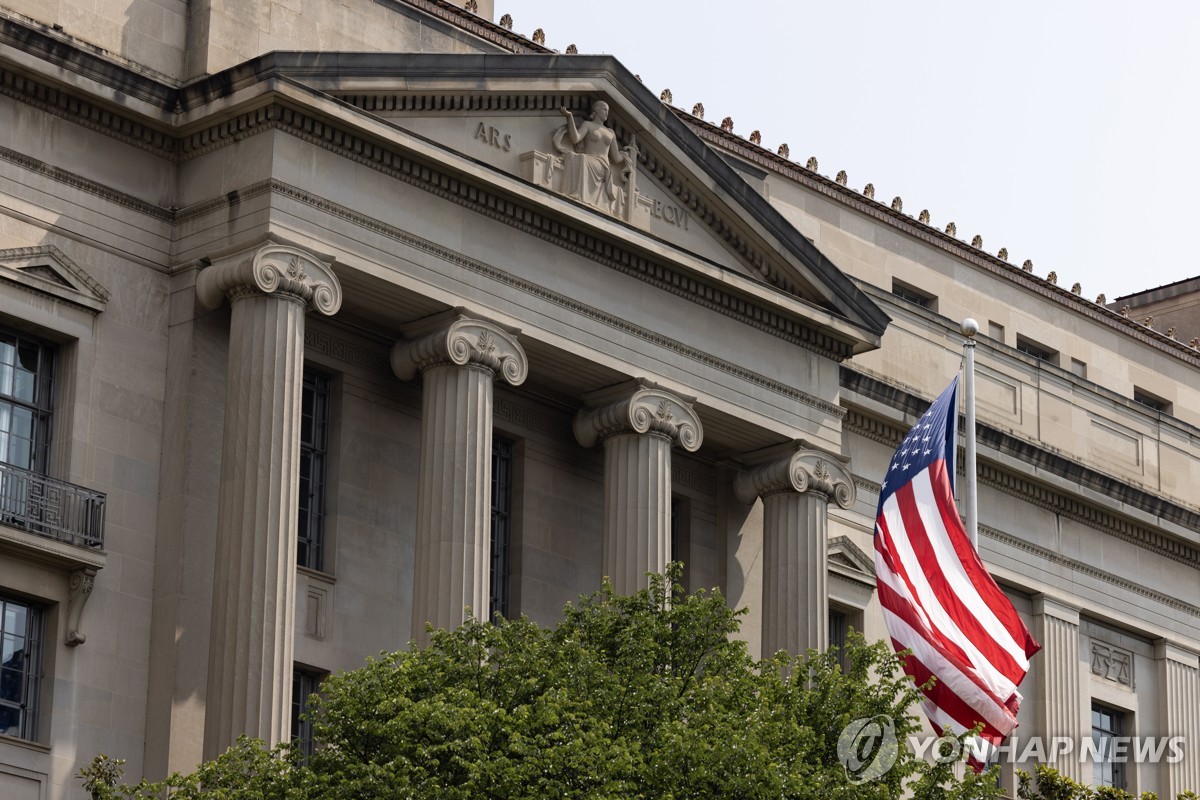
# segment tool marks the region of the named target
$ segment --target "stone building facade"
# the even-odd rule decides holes
[[[441,0],[50,0],[0,0],[0,569],[4,652],[0,678],[0,797],[45,800],[77,796],[72,774],[98,751],[126,757],[131,775],[189,769],[245,731],[274,741],[288,736],[293,699],[329,673],[424,637],[424,621],[452,627],[468,608],[553,622],[565,602],[597,587],[603,574],[628,591],[672,557],[683,561],[689,586],[719,586],[734,605],[750,607],[742,634],[755,652],[826,646],[850,626],[882,636],[869,553],[878,482],[897,441],[959,367],[962,317],[977,318],[981,554],[1044,647],[1027,680],[1020,735],[1185,736],[1183,761],[1093,768],[1065,755],[1055,763],[1070,775],[1168,794],[1200,785],[1200,351],[868,196],[659,100],[614,58],[557,54],[490,21],[491,6],[468,11]]]

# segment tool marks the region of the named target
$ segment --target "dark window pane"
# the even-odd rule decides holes
[[[331,380],[328,376],[306,369],[304,373],[302,392],[302,413],[300,439],[300,463],[298,493],[297,564],[316,570],[324,569],[323,549],[324,545],[325,487],[328,416]]]
[[[19,467],[44,472],[47,466],[51,412],[53,364],[53,348],[10,331],[0,331],[0,460]]]
[[[491,549],[489,617],[509,616],[509,575],[512,505],[513,441],[500,437],[493,437],[492,458],[490,551]]]
[[[0,663],[0,733],[27,739],[36,738],[37,701],[40,693],[41,665],[40,639],[41,635],[41,616],[40,609],[20,601],[0,597],[0,606],[4,607],[0,619],[3,657]]]
[[[296,667],[293,671],[293,683],[291,705],[291,738],[299,743],[300,748],[306,757],[312,755],[314,748],[312,724],[305,718],[308,712],[310,696],[318,692],[324,674],[314,672]]]

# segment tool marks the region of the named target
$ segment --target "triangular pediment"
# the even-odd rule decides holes
[[[320,91],[479,166],[536,188],[548,207],[571,215],[571,224],[592,223],[653,257],[691,259],[719,283],[721,272],[741,276],[764,291],[814,310],[810,317],[853,352],[875,348],[889,319],[857,286],[771,206],[757,189],[696,135],[613,58],[599,56],[399,55],[365,57],[352,82],[336,76],[323,80],[318,67],[306,62],[302,79]],[[344,76],[353,54],[338,54],[329,75]]]
[[[82,268],[53,245],[0,250],[0,278],[12,285],[34,292],[55,297],[96,312],[102,311],[110,298],[109,292]]]
[[[581,207],[581,213],[614,219],[713,264],[759,281],[770,282],[762,271],[754,268],[735,243],[721,238],[715,216],[701,215],[670,190],[667,182],[684,182],[679,176],[660,171],[657,175],[636,157],[647,142],[628,132],[631,125],[614,118],[601,125],[591,118],[592,108],[606,100],[593,100],[590,106],[578,106],[580,98],[563,98],[577,108],[569,114],[582,141],[571,143],[567,119],[559,108],[542,107],[488,112],[464,117],[451,110],[407,109],[402,101],[393,99],[381,115],[403,128],[545,190],[549,194],[568,199]],[[482,98],[468,105],[488,105]],[[804,299],[817,300],[817,293],[810,293]],[[587,151],[599,149],[599,156]],[[598,137],[602,142],[587,142]]]
[[[873,587],[875,582],[875,570],[873,560],[848,537],[843,535],[829,540],[827,555],[830,570],[856,581]]]

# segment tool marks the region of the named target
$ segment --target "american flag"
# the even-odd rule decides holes
[[[896,651],[908,650],[903,667],[920,687],[934,677],[933,685],[922,690],[922,708],[937,734],[961,734],[982,723],[982,733],[970,746],[971,764],[978,770],[1017,723],[1016,716],[1021,699],[1017,688],[1028,670],[1030,657],[1040,649],[1005,595],[991,577],[968,538],[954,502],[954,435],[957,419],[957,376],[908,434],[892,458],[881,488],[874,538],[877,587],[889,634]]]

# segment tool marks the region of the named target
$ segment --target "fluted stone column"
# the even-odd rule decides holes
[[[1092,774],[1084,774],[1084,765],[1080,763],[1078,749],[1083,739],[1090,735],[1090,727],[1085,718],[1080,683],[1079,642],[1079,609],[1040,594],[1033,596],[1034,636],[1042,645],[1036,714],[1039,734],[1043,737],[1069,737],[1075,744],[1072,753],[1059,753],[1049,764],[1061,773],[1077,781],[1090,782]],[[1056,753],[1047,745],[1047,755]]]
[[[528,372],[528,360],[514,333],[492,322],[467,317],[459,310],[423,321],[405,330],[406,340],[395,345],[390,358],[394,372],[407,381],[419,371],[424,379],[412,620],[412,637],[422,644],[428,641],[425,625],[448,629],[457,628],[466,618],[465,608],[482,620],[489,615],[490,567],[491,465],[493,418],[493,382],[498,374],[511,385],[521,385]]]
[[[1162,763],[1160,768],[1164,773],[1160,782],[1160,798],[1173,798],[1185,791],[1200,791],[1200,656],[1161,638],[1156,642],[1154,654],[1157,667],[1160,734],[1170,737],[1181,737],[1180,747],[1184,758],[1176,764]]]
[[[602,567],[618,594],[631,594],[647,585],[646,572],[662,572],[670,559],[671,485],[671,447],[676,444],[693,453],[702,443],[703,429],[690,401],[647,382],[635,381],[588,394],[584,399],[589,406],[578,413],[573,426],[578,443],[589,448],[602,440],[605,454],[605,495]]]
[[[299,447],[305,312],[310,308],[332,316],[341,305],[341,288],[329,265],[300,249],[272,244],[222,260],[200,272],[196,285],[197,298],[205,307],[216,308],[228,297],[231,307],[228,377],[220,478],[203,757],[212,759],[245,733],[275,744],[285,735],[291,700]]]
[[[769,657],[780,649],[797,656],[811,648],[823,651],[828,647],[828,503],[831,499],[843,508],[851,508],[857,495],[853,480],[840,457],[792,444],[755,453],[747,459],[748,469],[736,476],[734,488],[739,501],[749,504],[761,496],[764,505],[763,542],[762,656]]]

